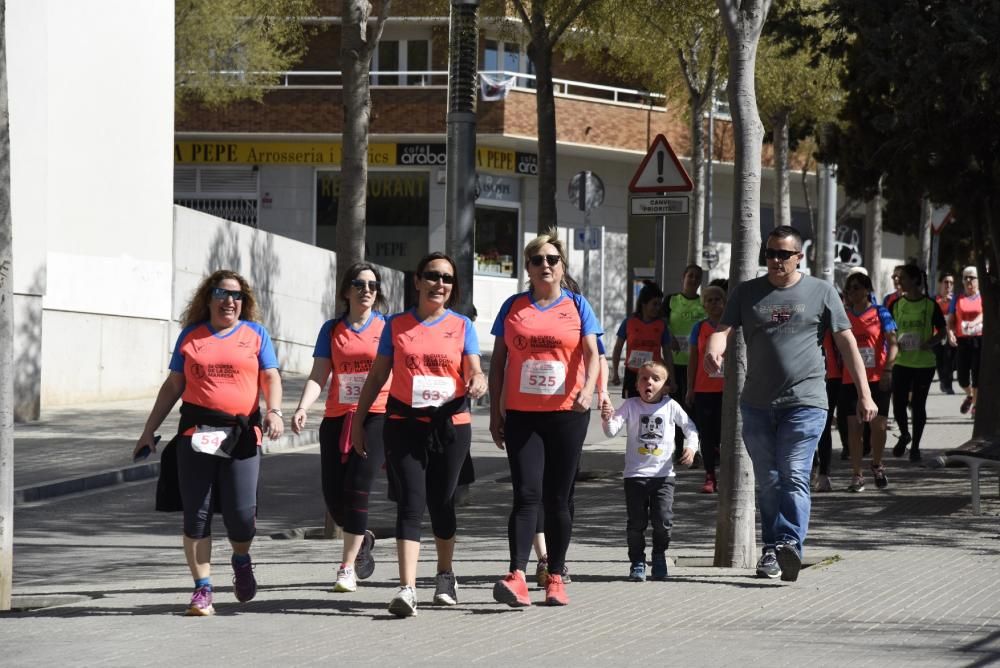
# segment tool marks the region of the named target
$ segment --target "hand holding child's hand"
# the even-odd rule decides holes
[[[684,448],[681,455],[679,459],[679,464],[689,467],[693,464],[694,460],[695,450],[688,448]]]
[[[612,417],[613,413],[613,408],[610,402],[601,403],[601,414],[602,420],[607,421]]]

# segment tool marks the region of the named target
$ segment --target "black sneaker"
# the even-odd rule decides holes
[[[922,461],[921,451],[915,447],[911,448],[909,456],[909,461],[914,463]]]
[[[884,465],[879,464],[878,466],[872,465],[872,472],[877,489],[886,489],[889,485]]]
[[[372,552],[375,542],[375,536],[370,530],[366,530],[363,538],[362,545],[354,562],[355,572],[358,579],[366,579],[373,574],[375,567],[375,561]]]
[[[781,581],[796,582],[801,566],[801,557],[795,543],[779,543],[776,547],[776,554],[777,562],[780,567]]]
[[[912,440],[910,433],[902,433],[893,449],[893,456],[898,458],[904,455],[908,446]]]
[[[777,559],[775,550],[771,548],[765,548],[764,552],[756,567],[756,576],[760,578],[775,579],[782,576],[782,571]]]

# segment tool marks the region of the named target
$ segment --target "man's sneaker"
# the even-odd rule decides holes
[[[354,569],[350,566],[345,564],[341,564],[337,572],[336,580],[334,586],[334,592],[342,593],[349,592],[355,592],[357,589],[357,580]]]
[[[185,612],[185,616],[209,616],[214,615],[213,598],[213,593],[210,586],[203,586],[196,589],[193,593],[189,606]]]
[[[536,582],[539,587],[543,589],[546,585],[548,580],[548,569],[547,558],[544,556],[538,559],[536,566],[535,575]]]
[[[561,570],[560,574],[564,585],[572,583],[572,579],[571,579],[569,570],[568,565],[564,563],[564,565]]]
[[[911,448],[909,456],[909,462],[921,462],[922,458],[919,448]]]
[[[913,439],[909,433],[902,433],[893,449],[893,456],[898,458],[904,455],[907,447]]]
[[[850,492],[860,492],[864,491],[865,487],[864,479],[862,475],[858,474],[859,475],[853,475],[851,482],[847,489]]]
[[[565,591],[564,582],[562,576],[558,574],[550,574],[548,582],[546,586],[546,593],[545,600],[547,605],[552,606],[563,606],[569,604],[569,599]]]
[[[700,490],[701,493],[710,494],[716,492],[716,486],[715,477],[710,473],[706,473],[705,480]]]
[[[493,590],[493,596],[495,601],[506,604],[512,607],[524,607],[532,605],[528,592],[528,588],[524,572],[517,570],[509,573],[502,579],[495,584]],[[546,575],[546,585],[548,582],[548,575]]]
[[[831,492],[832,490],[832,485],[829,476],[825,474],[819,474],[816,484],[813,490],[818,493]]]
[[[417,601],[415,589],[410,586],[404,586],[399,588],[396,594],[391,600],[388,606],[388,611],[392,614],[398,617],[408,617],[417,615]]]
[[[244,563],[231,562],[234,571],[233,582],[235,596],[239,602],[247,602],[251,600],[255,597],[257,589],[257,585],[253,569],[252,562],[248,560]]]
[[[776,547],[776,556],[778,564],[781,570],[781,580],[792,582],[796,581],[801,567],[801,558],[797,546],[793,543],[779,543]]]
[[[888,480],[885,471],[884,465],[881,464],[877,465],[872,465],[872,472],[877,489],[884,489],[888,487]]]
[[[646,565],[644,561],[636,561],[631,564],[628,580],[634,582],[644,582],[646,579]]]
[[[668,569],[665,555],[661,554],[654,554],[652,560],[651,579],[657,581],[663,581],[667,579],[668,573]]]
[[[366,530],[363,538],[361,547],[355,560],[354,567],[357,578],[363,580],[368,578],[373,574],[375,566],[375,561],[372,552],[375,542],[375,536],[371,531]]]
[[[457,579],[452,571],[437,573],[435,580],[435,593],[433,599],[433,605],[452,606],[457,604]]]
[[[780,577],[782,573],[781,568],[778,563],[775,550],[766,548],[761,558],[758,562],[756,568],[756,574],[758,578],[774,579]]]
[[[973,400],[971,396],[966,396],[961,405],[960,410],[961,414],[967,414],[973,405]]]

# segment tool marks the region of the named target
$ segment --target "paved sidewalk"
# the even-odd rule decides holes
[[[504,455],[489,442],[484,412],[474,415],[474,453],[479,477],[468,505],[461,507],[456,569],[462,587],[457,608],[432,608],[433,547],[426,539],[420,567],[420,614],[413,620],[394,620],[384,609],[396,586],[393,541],[378,541],[376,574],[353,594],[332,594],[331,588],[340,542],[286,538],[322,524],[317,449],[304,441],[264,461],[258,537],[253,552],[261,588],[253,603],[239,604],[232,598],[222,524],[216,517],[216,618],[181,618],[191,587],[179,545],[180,516],[152,512],[152,479],[21,504],[15,511],[15,596],[80,596],[71,604],[0,616],[0,640],[6,665],[174,665],[209,661],[255,665],[305,665],[345,661],[368,664],[511,665],[544,661],[558,665],[753,665],[989,665],[1000,662],[1000,516],[996,471],[983,470],[983,515],[972,516],[965,468],[928,468],[889,458],[890,489],[847,494],[848,473],[835,459],[835,493],[816,495],[807,557],[818,564],[805,569],[796,584],[755,580],[750,571],[711,568],[716,497],[697,493],[703,476],[697,470],[679,473],[670,582],[627,583],[621,477],[623,439],[605,440],[594,414],[582,468],[597,475],[577,484],[577,520],[569,560],[573,576],[568,608],[510,609],[492,602],[491,585],[506,568],[506,521],[511,496]],[[18,430],[14,471],[22,490],[50,480],[93,475],[125,463],[150,401],[45,414],[42,423]],[[971,436],[971,420],[957,414],[957,398],[932,394],[924,446],[926,460]],[[371,518],[378,531],[393,524],[393,511],[379,481]],[[300,390],[286,389],[286,398],[294,403]]]

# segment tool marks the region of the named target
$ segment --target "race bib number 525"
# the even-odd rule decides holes
[[[558,361],[529,360],[522,363],[519,392],[526,394],[551,395],[561,395],[566,393],[565,384],[566,372],[565,365]]]

